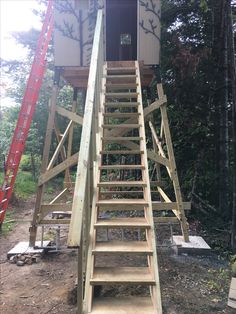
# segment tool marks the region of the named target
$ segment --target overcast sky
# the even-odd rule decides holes
[[[13,59],[20,59],[25,56],[24,50],[19,44],[18,46],[12,37],[10,33],[17,31],[24,31],[28,30],[33,26],[39,29],[40,24],[36,16],[31,12],[32,8],[36,8],[39,6],[35,0],[0,0],[0,52],[1,58],[8,60]]]
[[[32,8],[36,8],[39,6],[35,0],[0,0],[0,58],[7,60],[19,60],[23,59],[26,55],[26,50],[13,39],[11,33],[18,31],[26,31],[33,27],[37,28],[41,28],[41,25],[37,17],[32,13]],[[5,97],[5,90],[10,84],[9,78],[5,78],[1,72],[0,80],[0,106],[10,106],[14,104],[11,99]]]

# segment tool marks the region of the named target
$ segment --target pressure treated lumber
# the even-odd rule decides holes
[[[106,102],[105,105],[108,108],[137,108],[140,104],[137,102]]]
[[[104,170],[117,170],[124,169],[129,170],[144,169],[144,166],[142,165],[131,165],[122,164],[118,165],[108,165],[100,166],[99,169]]]
[[[94,299],[94,304],[92,309],[91,314],[155,314],[157,313],[153,308],[152,302],[150,297],[144,297],[138,296],[140,297],[126,297],[100,298],[102,297]]]
[[[130,284],[151,285],[155,284],[155,280],[153,278],[149,268],[147,267],[95,267],[92,279],[90,281],[92,285],[106,285],[111,284],[111,285],[123,283],[121,284]]]
[[[150,228],[150,226],[144,217],[135,217],[133,218],[126,218],[106,219],[98,219],[98,220],[94,225],[94,226],[96,229],[101,228],[128,228]]]
[[[93,254],[120,254],[145,254],[152,255],[153,253],[152,249],[149,247],[147,242],[145,241],[112,241],[108,242],[98,242],[96,243],[96,247],[92,250]]]
[[[115,141],[113,142],[128,141],[139,141],[144,139],[141,137],[102,137],[102,140],[106,142],[111,141],[111,142]]]
[[[138,155],[143,154],[143,150],[103,150],[99,152],[102,154],[109,154],[116,155],[114,154],[121,155]]]
[[[146,182],[142,181],[107,181],[105,182],[100,182],[97,184],[99,188],[100,187],[144,187],[146,186]]]

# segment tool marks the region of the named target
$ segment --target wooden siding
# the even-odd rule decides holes
[[[145,65],[150,65],[159,64],[160,58],[160,19],[161,9],[160,0],[138,0],[138,12],[139,16],[138,18],[139,22],[138,31],[138,60],[143,61]]]

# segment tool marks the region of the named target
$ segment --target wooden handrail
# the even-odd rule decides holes
[[[103,14],[102,10],[98,10],[97,19],[94,37],[88,82],[87,92],[83,122],[83,126],[80,145],[80,150],[78,164],[75,187],[73,199],[71,222],[70,223],[68,238],[68,247],[75,247],[79,248],[83,245],[82,241],[83,233],[83,219],[85,211],[86,203],[88,188],[89,188],[87,183],[88,179],[88,171],[90,167],[90,160],[89,155],[92,144],[92,138],[91,134],[92,130],[92,122],[94,117],[95,107],[99,105],[99,100],[101,89],[101,77],[104,61],[103,38]],[[95,149],[97,148],[93,147],[91,148]]]

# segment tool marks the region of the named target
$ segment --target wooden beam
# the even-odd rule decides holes
[[[64,117],[68,118],[68,119],[73,121],[74,122],[78,124],[83,125],[83,117],[82,117],[79,115],[75,113],[65,109],[57,105],[56,108],[57,113]]]
[[[157,224],[179,224],[179,221],[177,217],[154,217],[154,223]]]
[[[37,217],[37,224],[41,223],[42,219],[54,211],[70,211],[72,207],[72,204],[57,204],[53,203],[55,204],[42,204],[40,207],[40,212]]]
[[[40,225],[63,225],[68,224],[70,223],[70,219],[47,219],[49,220],[44,220],[40,221]]]
[[[163,202],[153,201],[152,204],[153,210],[159,210],[157,211],[168,210],[177,210],[177,203],[175,202],[165,201],[167,202]],[[190,210],[191,208],[191,202],[183,202],[183,206],[185,210]]]
[[[68,168],[73,166],[77,164],[79,155],[79,153],[77,153],[68,158],[64,161],[48,171],[40,175],[38,183],[39,186],[45,183],[60,173],[64,171]]]
[[[153,112],[154,110],[159,109],[162,105],[167,103],[167,99],[165,95],[163,97],[159,99],[154,102],[149,106],[145,108],[144,109],[144,118],[147,119],[147,116]]]
[[[89,155],[91,140],[91,130],[93,117],[94,105],[96,82],[98,69],[104,65],[98,63],[104,60],[99,60],[99,53],[102,30],[103,13],[100,9],[98,12],[93,45],[90,67],[86,100],[85,107],[84,121],[83,125],[80,145],[81,149],[79,157],[76,179],[75,190],[73,199],[72,214],[68,237],[68,247],[80,247],[82,238],[82,228],[84,212],[85,202],[85,197],[87,182],[87,175],[90,164],[88,164],[89,159]],[[104,58],[100,55],[101,59]],[[101,82],[97,82],[98,84]]]
[[[57,201],[58,201],[68,192],[68,188],[66,188],[55,197],[54,198],[49,204],[53,204]]]
[[[154,139],[157,146],[159,150],[159,154],[164,158],[166,158],[166,156],[163,149],[160,141],[159,140],[153,125],[151,121],[149,121],[149,125]]]
[[[53,166],[60,151],[61,150],[64,143],[69,132],[71,126],[73,122],[71,121],[70,121],[57,147],[48,165],[47,170],[50,170]]]

